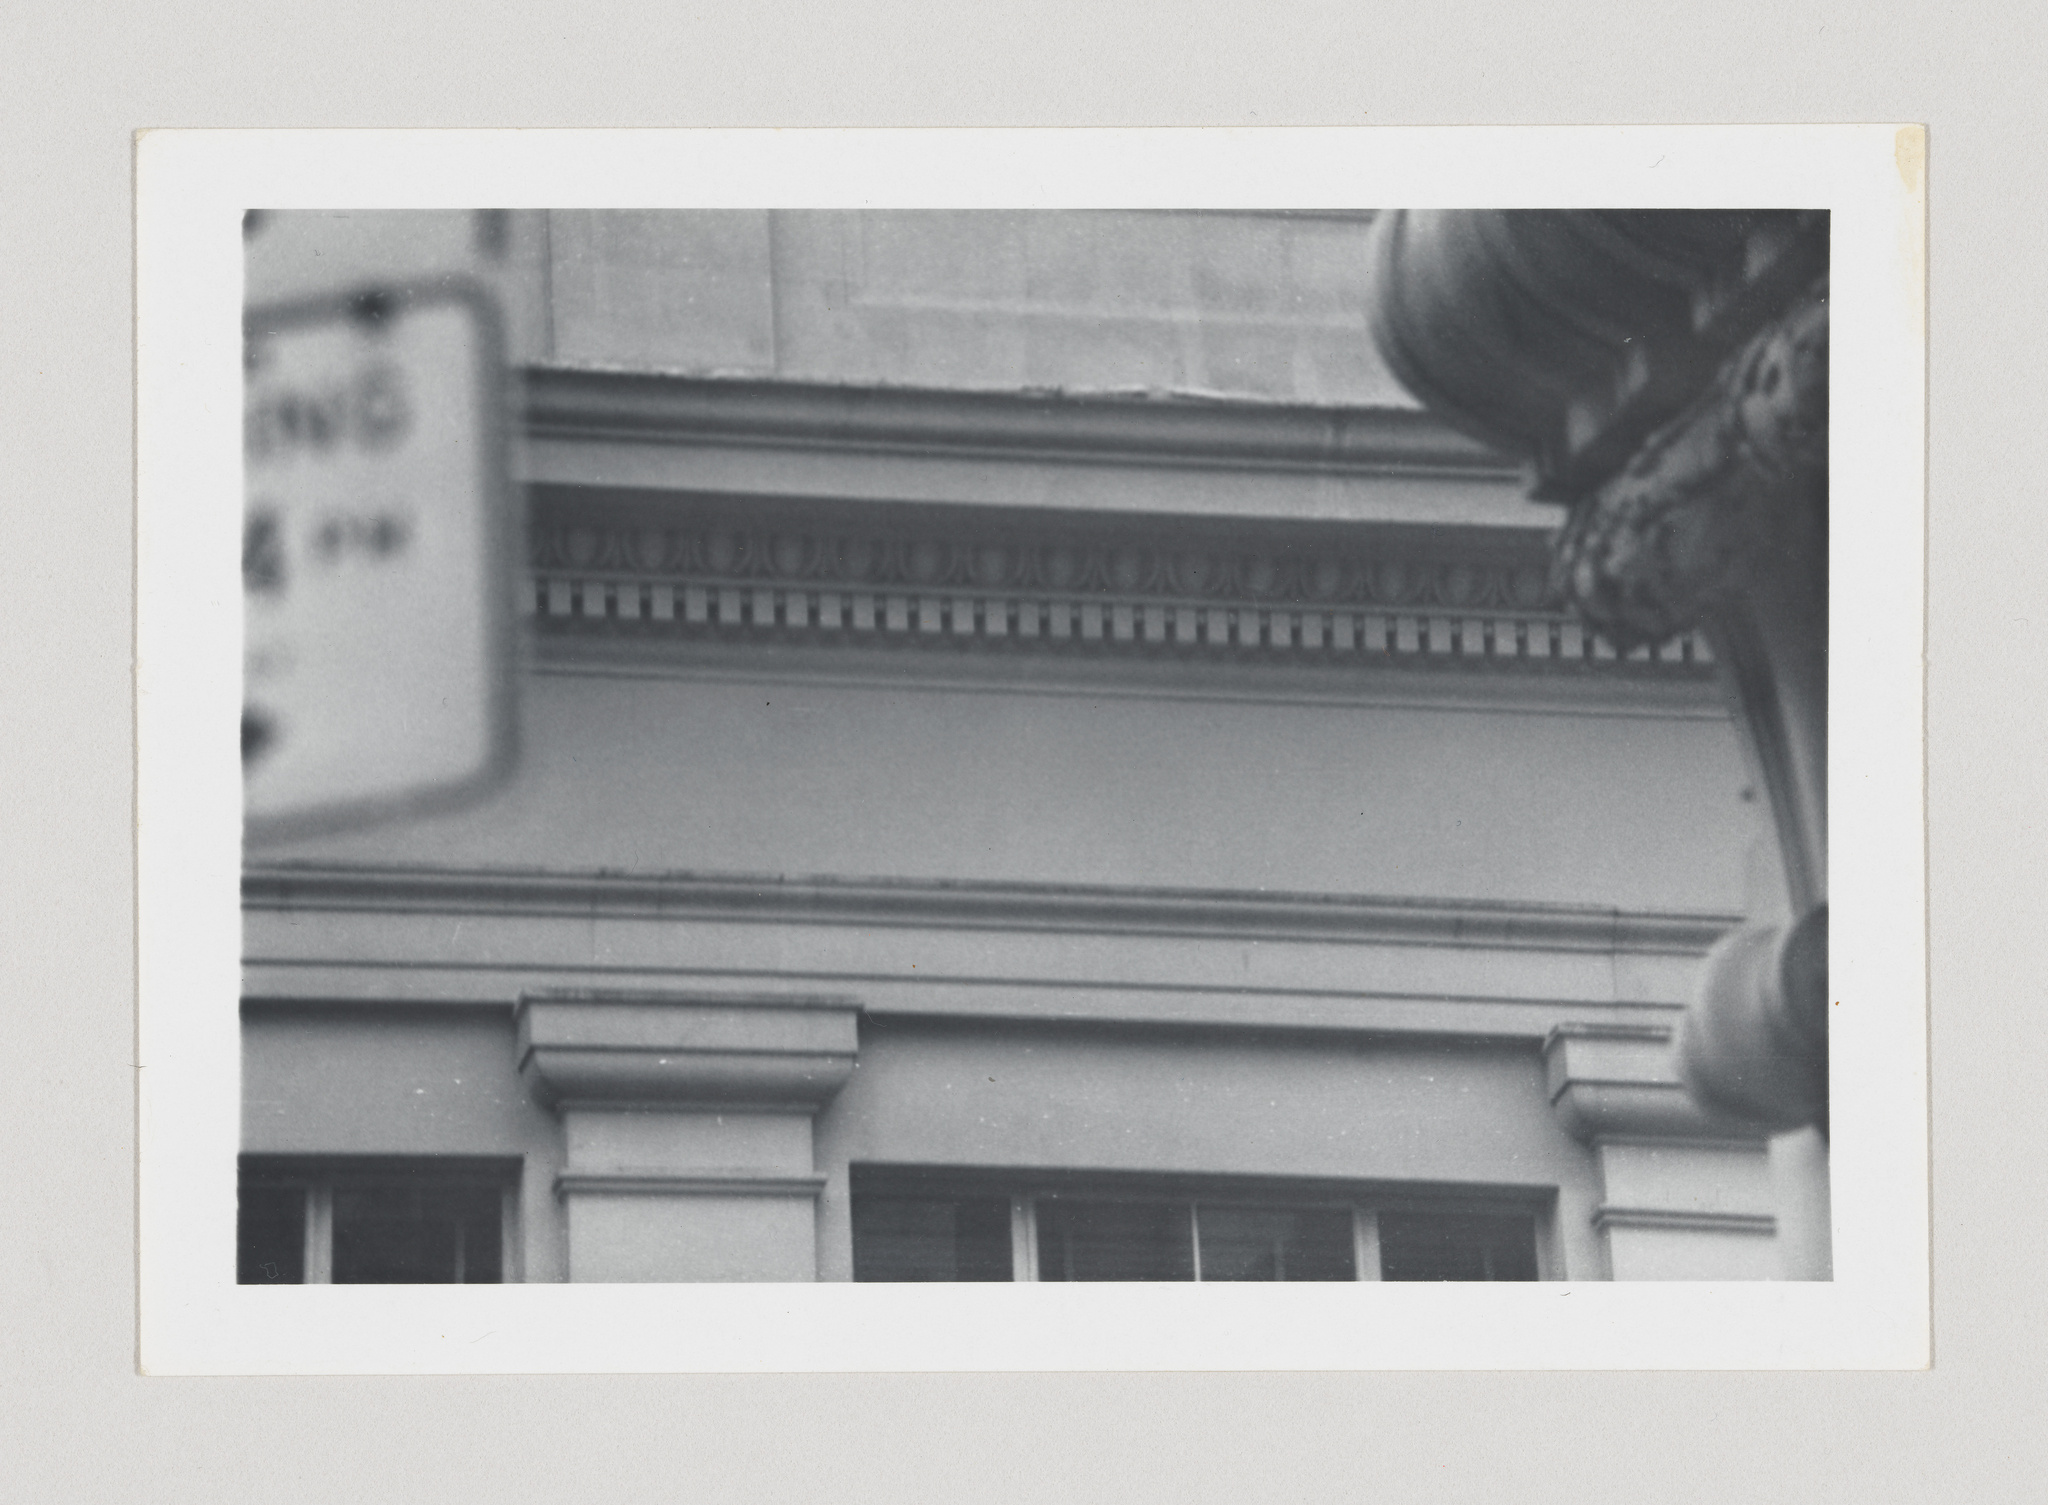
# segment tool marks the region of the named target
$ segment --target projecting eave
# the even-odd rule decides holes
[[[982,656],[1348,668],[1395,664],[1470,672],[1603,669],[1617,657],[1558,610],[1548,577],[1549,508],[1528,504],[1519,470],[1416,409],[1327,407],[1158,395],[940,391],[550,369],[528,370],[524,387],[531,570],[523,606],[549,641],[629,640],[650,652],[687,643],[694,663],[714,646],[935,647]],[[1657,676],[1705,677],[1704,645],[1673,641],[1645,651],[1639,668]]]
[[[1392,407],[1339,408],[1174,394],[949,391],[532,367],[524,373],[525,480],[543,485],[764,497],[911,502],[1263,520],[1440,524],[1536,529],[1554,525],[1558,513],[1527,502],[1521,468],[1423,411]]]

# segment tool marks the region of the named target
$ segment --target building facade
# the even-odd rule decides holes
[[[1767,826],[1700,635],[1617,653],[1558,604],[1547,546],[1559,513],[1528,501],[1520,468],[1421,411],[1379,364],[1366,329],[1367,215],[748,212],[274,217],[250,238],[251,302],[330,282],[461,272],[493,287],[508,327],[526,534],[518,765],[504,786],[465,809],[248,850],[244,910],[242,1280],[1752,1279],[1779,1275],[1779,1204],[1760,1131],[1701,1111],[1679,1082],[1671,1041],[1708,949],[1744,917],[1783,909]]]

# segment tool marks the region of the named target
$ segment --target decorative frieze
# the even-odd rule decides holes
[[[860,643],[891,642],[986,649],[1207,655],[1252,653],[1334,664],[1388,659],[1520,668],[1628,663],[1648,671],[1699,675],[1712,658],[1703,637],[1685,635],[1623,655],[1564,611],[1552,595],[1540,539],[1472,549],[1355,546],[1239,527],[1222,536],[1110,537],[980,524],[966,509],[891,527],[809,518],[760,523],[677,508],[667,517],[611,515],[585,504],[537,507],[523,607],[543,631]]]

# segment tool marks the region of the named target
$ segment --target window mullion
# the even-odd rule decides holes
[[[1198,1283],[1202,1281],[1201,1242],[1198,1203],[1189,1202],[1189,1227],[1192,1250],[1192,1266],[1193,1280]]]
[[[333,1283],[333,1189],[331,1183],[319,1182],[307,1186],[306,1238],[304,1266],[306,1283]]]
[[[1380,1244],[1377,1214],[1372,1208],[1353,1207],[1353,1220],[1355,1279],[1361,1281],[1378,1281],[1382,1279]]]
[[[1036,1210],[1033,1198],[1019,1195],[1011,1197],[1012,1279],[1017,1282],[1034,1282],[1039,1279]]]
[[[500,1192],[500,1280],[507,1283],[522,1280],[524,1276],[524,1244],[520,1220],[518,1215],[520,1203],[514,1185],[508,1185]]]

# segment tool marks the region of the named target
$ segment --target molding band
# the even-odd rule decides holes
[[[1739,920],[1739,916],[1479,901],[1430,901],[1323,894],[898,879],[280,864],[247,868],[241,884],[245,909],[281,911],[308,909],[462,914],[469,913],[1009,930],[1593,952],[1702,955]]]
[[[556,1176],[554,1187],[558,1200],[573,1195],[686,1196],[779,1196],[814,1199],[822,1193],[827,1181],[823,1175],[768,1176],[755,1174],[673,1173],[654,1171],[563,1171]]]
[[[1601,1205],[1591,1216],[1594,1227],[1603,1231],[1618,1229],[1646,1229],[1770,1236],[1777,1232],[1777,1220],[1773,1215],[1674,1209],[1624,1207]]]
[[[1341,475],[1428,474],[1514,477],[1517,464],[1422,411],[1390,408],[1342,408],[1179,396],[1077,395],[1048,392],[987,392],[639,374],[536,365],[522,373],[525,431],[534,437],[845,451],[926,457],[1117,463],[1155,467],[1292,470]]]

